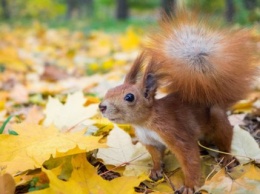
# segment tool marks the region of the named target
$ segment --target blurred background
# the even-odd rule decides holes
[[[5,110],[3,117],[0,121],[5,119],[6,115],[10,114],[13,104],[43,104],[49,94],[56,95],[69,93],[78,90],[82,90],[87,94],[92,94],[102,98],[107,89],[119,84],[122,80],[139,52],[146,35],[155,28],[163,13],[174,14],[179,6],[189,10],[194,10],[209,17],[209,16],[222,25],[226,25],[230,28],[246,27],[252,29],[252,37],[256,42],[260,43],[260,0],[131,0],[0,0],[0,111]],[[103,76],[96,79],[96,75]],[[260,50],[259,44],[256,52]]]
[[[145,26],[154,23],[159,17],[161,10],[165,10],[167,14],[171,12],[178,6],[184,6],[190,9],[200,10],[201,12],[213,14],[224,20],[222,22],[230,22],[245,25],[251,25],[260,20],[260,0],[175,0],[92,0],[9,0],[0,0],[0,15],[1,23],[7,23],[13,25],[29,25],[37,21],[45,24],[51,27],[66,27],[74,29],[80,29],[87,31],[91,29],[120,30],[130,24],[144,27]]]

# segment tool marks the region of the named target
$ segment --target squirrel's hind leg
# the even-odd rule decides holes
[[[200,185],[200,159],[199,148],[197,144],[196,140],[189,136],[184,136],[187,138],[177,141],[175,141],[175,144],[170,144],[168,141],[168,148],[172,151],[170,152],[174,153],[181,166],[184,176],[184,186],[183,186],[175,191],[175,193],[185,194],[189,194],[194,193],[196,187]]]
[[[210,112],[210,118],[212,129],[213,129],[210,137],[212,141],[218,148],[221,151],[229,153],[231,152],[231,146],[233,134],[233,128],[229,122],[225,109],[215,105],[215,106],[211,107]],[[222,166],[225,167],[232,168],[238,165],[239,163],[237,159],[231,155],[227,154],[219,154],[219,159],[218,159]]]

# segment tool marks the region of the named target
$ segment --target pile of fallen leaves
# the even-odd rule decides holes
[[[100,100],[108,88],[118,85],[122,80],[130,65],[137,55],[142,41],[142,30],[130,28],[121,33],[109,34],[98,31],[92,32],[86,35],[80,32],[73,32],[63,29],[50,29],[35,23],[34,28],[11,28],[4,25],[0,30],[0,149],[0,193],[63,193],[74,194],[99,193],[171,193],[183,183],[183,177],[179,164],[171,153],[167,152],[164,160],[165,164],[165,170],[164,179],[157,182],[149,181],[148,174],[152,164],[151,157],[145,149],[135,138],[134,132],[131,126],[123,125],[118,126],[101,117],[97,109]],[[232,152],[239,160],[241,165],[230,171],[220,167],[214,158],[216,151],[207,149],[210,154],[202,155],[202,176],[205,183],[199,190],[203,193],[260,193],[260,151],[259,146],[255,140],[260,141],[260,103],[258,93],[253,93],[249,99],[238,103],[230,112],[229,118],[234,128],[234,136],[232,148]]]

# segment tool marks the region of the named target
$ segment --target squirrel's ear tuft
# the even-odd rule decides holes
[[[145,56],[144,55],[146,54],[142,53],[141,53],[134,62],[134,63],[131,68],[129,72],[127,74],[125,78],[124,83],[135,84],[137,82],[138,76],[142,70],[142,69],[144,65]]]
[[[149,73],[150,74],[147,74],[145,79],[144,82],[144,97],[148,99],[151,98],[153,98],[155,95],[157,87],[157,84],[155,76],[153,74]]]

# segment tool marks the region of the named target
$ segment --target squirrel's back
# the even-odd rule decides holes
[[[222,29],[213,27],[207,21],[200,19],[194,14],[182,11],[174,17],[170,18],[165,17],[161,24],[160,30],[151,34],[145,46],[146,54],[152,58],[152,64],[149,69],[156,75],[164,75],[165,79],[170,82],[167,87],[169,92],[178,92],[181,97],[184,101],[206,104],[206,105],[217,104],[229,105],[243,98],[247,92],[257,68],[253,65],[253,59],[254,47],[251,41],[250,31],[245,29],[237,30]]]

